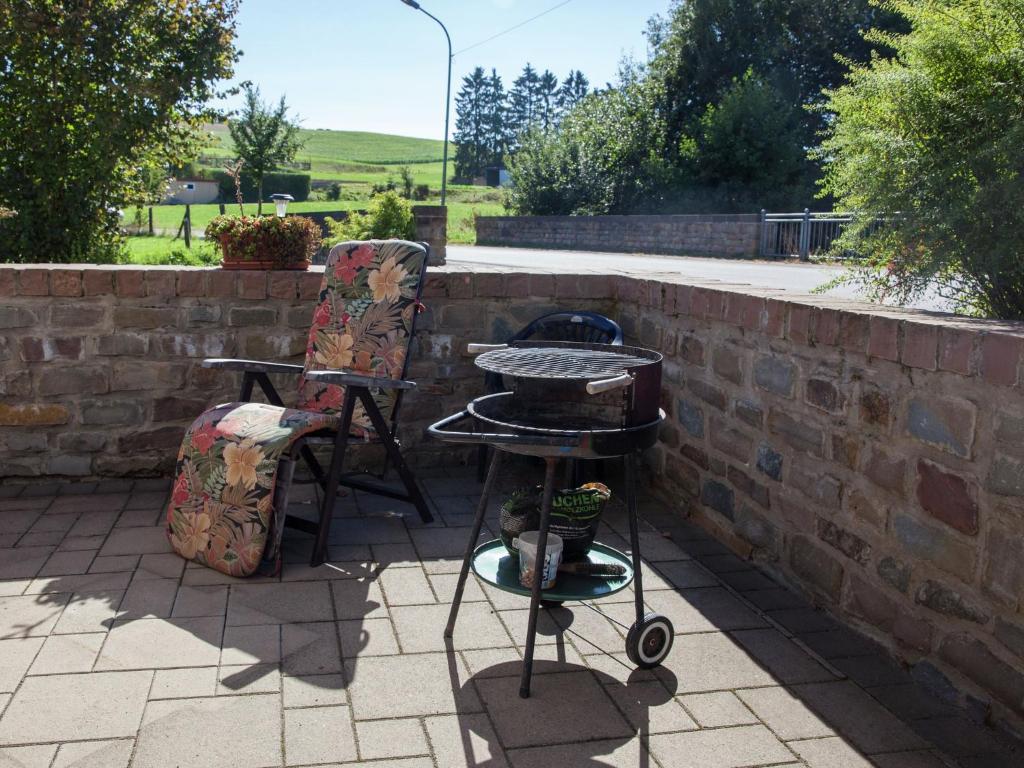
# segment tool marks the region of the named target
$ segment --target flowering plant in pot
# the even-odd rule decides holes
[[[322,239],[321,227],[309,218],[298,216],[279,217],[275,216],[234,216],[223,215],[213,218],[206,228],[206,237],[220,242],[223,256],[222,269],[287,269],[304,270],[308,268],[310,260],[320,247]]]

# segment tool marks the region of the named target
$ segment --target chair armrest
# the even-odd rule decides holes
[[[318,370],[305,373],[307,379],[324,383],[345,386],[351,386],[402,390],[416,388],[416,383],[406,380],[381,378],[343,370]]]
[[[221,369],[257,373],[282,373],[301,374],[304,366],[299,365],[240,359],[204,359],[200,365],[205,368]]]

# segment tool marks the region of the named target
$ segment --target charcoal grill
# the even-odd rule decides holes
[[[545,342],[515,342],[509,345],[469,345],[479,368],[511,378],[511,390],[474,399],[465,409],[428,427],[430,436],[446,442],[492,446],[496,449],[489,467],[462,565],[444,636],[451,639],[470,569],[500,590],[531,596],[520,696],[529,697],[538,612],[541,605],[560,604],[565,601],[600,599],[634,584],[636,621],[627,631],[626,654],[640,669],[658,666],[671,649],[674,632],[671,622],[663,616],[644,612],[635,482],[637,454],[655,444],[665,414],[659,407],[661,354],[644,348],[581,343]],[[631,556],[597,543],[589,556],[594,563],[622,565],[626,574],[616,579],[560,574],[554,588],[544,591],[538,578],[528,591],[518,583],[518,565],[505,552],[499,539],[476,546],[502,457],[506,452],[544,457],[546,465],[534,572],[540,573],[547,539],[557,466],[561,458],[590,460],[617,457],[624,459]]]

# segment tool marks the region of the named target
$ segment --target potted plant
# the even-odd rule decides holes
[[[222,269],[304,270],[308,268],[310,260],[320,247],[322,239],[321,229],[313,220],[299,216],[236,216],[222,215],[214,218],[206,228],[206,237],[220,242],[223,256]]]

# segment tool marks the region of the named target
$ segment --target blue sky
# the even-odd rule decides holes
[[[360,130],[439,138],[443,131],[444,89],[447,50],[441,29],[427,17],[396,0],[243,0],[239,16],[237,44],[244,54],[236,67],[236,80],[250,80],[259,85],[264,96],[275,99],[284,93],[304,127]],[[507,35],[456,56],[453,63],[453,100],[462,77],[475,66],[496,67],[509,86],[527,60],[540,70],[550,69],[561,79],[569,69],[581,69],[595,86],[614,78],[620,56],[630,53],[642,58],[647,51],[642,33],[648,16],[666,10],[670,0],[572,0],[568,4]],[[558,4],[559,0],[424,0],[422,6],[447,24],[456,52]]]

